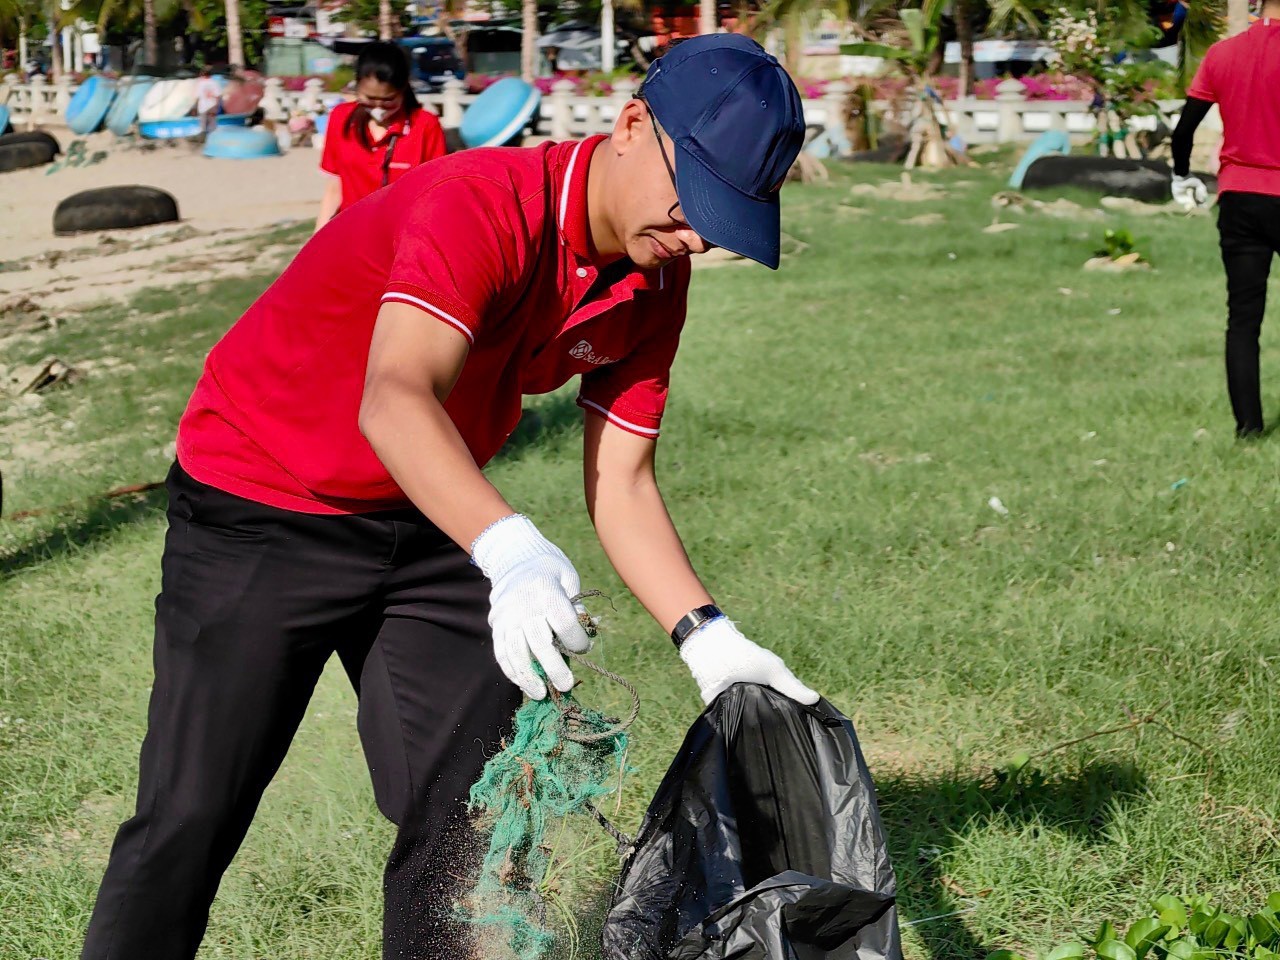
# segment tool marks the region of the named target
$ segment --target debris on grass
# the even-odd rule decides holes
[[[70,385],[81,377],[80,371],[56,357],[48,357],[32,365],[15,367],[6,378],[9,393],[15,396],[38,393],[59,385]]]
[[[898,221],[900,225],[917,226],[935,226],[946,222],[945,216],[940,213],[926,213]]]
[[[916,184],[909,173],[903,172],[899,181],[886,181],[877,185],[867,184],[856,184],[850,188],[850,193],[856,196],[868,196],[902,202],[922,202],[942,199],[946,197],[946,190],[934,184]]]

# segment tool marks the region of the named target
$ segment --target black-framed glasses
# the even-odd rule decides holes
[[[661,131],[657,124],[655,115],[647,103],[645,104],[664,163],[668,171],[673,188],[677,196],[677,200],[668,211],[667,215],[673,222],[682,227],[688,227],[688,222],[682,217],[677,217],[676,212],[680,205],[675,174],[672,164],[663,145]]]

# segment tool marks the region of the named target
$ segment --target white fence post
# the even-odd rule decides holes
[[[314,77],[306,80],[303,93],[298,102],[297,107],[309,114],[319,113],[321,109],[320,95],[323,91],[324,81]]]
[[[824,105],[824,126],[828,141],[834,147],[847,142],[847,119],[846,114],[850,85],[842,80],[835,80],[829,84],[821,99]]]
[[[264,82],[264,93],[259,105],[262,110],[265,119],[278,122],[288,120],[288,113],[284,103],[283,88],[282,81],[276,77],[267,77]]]
[[[550,136],[553,141],[560,141],[570,139],[571,135],[572,107],[570,100],[574,89],[573,82],[562,78],[554,83],[549,97],[550,121]]]
[[[464,83],[455,77],[450,77],[443,86],[440,117],[442,126],[446,128],[456,128],[461,126],[463,116],[462,97],[465,87]]]
[[[1007,79],[996,86],[996,102],[998,114],[997,143],[1012,143],[1020,140],[1023,129],[1022,110],[1026,102],[1025,88],[1019,80]]]

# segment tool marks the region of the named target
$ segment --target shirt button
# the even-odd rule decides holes
[[[588,275],[588,270],[582,267],[578,267],[576,271],[577,276],[580,278],[586,278]]]

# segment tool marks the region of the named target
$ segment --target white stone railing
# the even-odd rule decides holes
[[[946,101],[945,106],[955,132],[970,144],[1023,142],[1031,140],[1047,129],[1058,129],[1084,140],[1093,134],[1096,122],[1087,101],[1027,101],[1022,84],[1011,79],[998,86],[995,100],[970,98]],[[635,93],[634,81],[621,80],[609,96],[577,96],[572,81],[560,80],[541,101],[535,131],[558,141],[609,131],[622,105]],[[12,74],[0,83],[0,102],[9,108],[15,128],[62,125],[66,107],[75,89],[68,81],[52,85],[40,76],[21,84]],[[278,78],[267,78],[262,106],[268,119],[282,120],[297,112],[320,113],[335,95],[323,93],[323,81],[311,78],[303,91],[286,91]],[[831,129],[837,140],[843,140],[843,105],[849,88],[840,81],[831,83],[821,98],[803,100],[805,122]],[[458,80],[450,80],[442,91],[420,96],[421,101],[438,115],[445,127],[457,127],[467,106],[475,99]],[[1162,111],[1176,119],[1181,103],[1161,102]],[[896,109],[892,103],[879,101],[872,106],[882,113]],[[1131,127],[1154,126],[1154,118],[1136,118]]]

